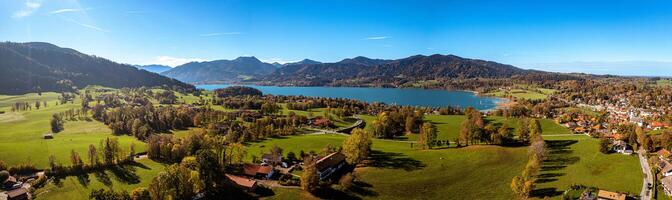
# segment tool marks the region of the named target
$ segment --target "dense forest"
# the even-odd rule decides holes
[[[84,54],[72,49],[63,48],[47,43],[16,43],[6,42],[0,44],[0,94],[20,94],[32,92],[55,91],[71,91],[75,88],[83,88],[89,85],[100,85],[115,88],[148,86],[146,87],[163,86],[171,89],[191,91],[194,86],[153,73],[138,69],[132,66],[118,63],[99,57]]]

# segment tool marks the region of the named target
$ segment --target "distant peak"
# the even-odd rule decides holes
[[[253,56],[241,56],[237,58],[233,61],[241,61],[245,62],[247,61],[262,62],[255,57]]]

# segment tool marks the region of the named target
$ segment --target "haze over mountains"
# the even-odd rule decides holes
[[[230,83],[253,82],[268,84],[299,85],[328,85],[337,80],[341,81],[354,79],[363,80],[376,80],[381,81],[401,78],[411,80],[428,80],[440,78],[502,78],[529,73],[534,71],[520,69],[513,66],[487,61],[463,58],[452,55],[442,55],[436,54],[430,56],[418,55],[396,60],[374,59],[361,56],[344,59],[338,62],[330,63],[324,63],[307,59],[298,62],[281,64],[275,63],[271,64],[262,62],[254,57],[242,57],[232,60],[219,60],[204,62],[193,62],[178,66],[160,74],[190,83]]]
[[[150,65],[135,65],[138,69],[142,69],[150,72],[157,73],[161,73],[169,70],[173,68],[172,67],[164,65],[152,64]]]
[[[84,54],[72,49],[59,47],[53,44],[38,42],[22,43],[2,42],[0,46],[0,93],[7,94],[17,94],[42,91],[70,91],[73,86],[80,88],[90,85],[99,85],[119,88],[123,87],[160,86],[177,87],[189,89],[194,89],[191,85],[153,73],[138,69],[130,65],[122,64],[98,57]]]
[[[218,60],[202,62],[191,62],[172,68],[160,65],[132,66],[113,62],[106,59],[84,54],[72,49],[59,47],[48,43],[7,43],[0,43],[0,93],[20,93],[40,91],[61,91],[71,89],[73,85],[80,88],[89,85],[100,85],[113,87],[167,86],[171,87],[194,88],[191,84],[216,83],[241,83],[275,85],[321,86],[326,85],[337,86],[341,85],[360,86],[371,85],[382,86],[417,81],[446,79],[493,78],[506,78],[526,76],[528,78],[541,74],[554,76],[553,78],[566,78],[570,75],[522,69],[509,65],[488,61],[464,58],[452,55],[418,55],[395,60],[375,59],[360,56],[331,63],[324,63],[307,59],[298,62],[282,64],[274,63],[265,63],[254,57],[241,57],[231,60]]]

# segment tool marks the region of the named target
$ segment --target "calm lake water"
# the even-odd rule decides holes
[[[390,104],[416,106],[439,107],[450,106],[464,108],[471,106],[480,110],[487,110],[494,109],[499,102],[507,100],[499,98],[478,96],[471,92],[463,91],[433,90],[435,89],[389,88],[370,88],[348,87],[289,87],[267,86],[245,85],[261,90],[264,94],[281,95],[300,95],[314,97],[347,98],[370,102],[381,102]],[[211,90],[228,87],[233,85],[221,84],[215,84],[211,85],[198,85],[195,87],[203,89]]]

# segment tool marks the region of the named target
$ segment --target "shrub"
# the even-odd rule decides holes
[[[10,167],[8,170],[11,174],[29,174],[34,173],[40,171],[31,163],[27,163],[19,165]]]

